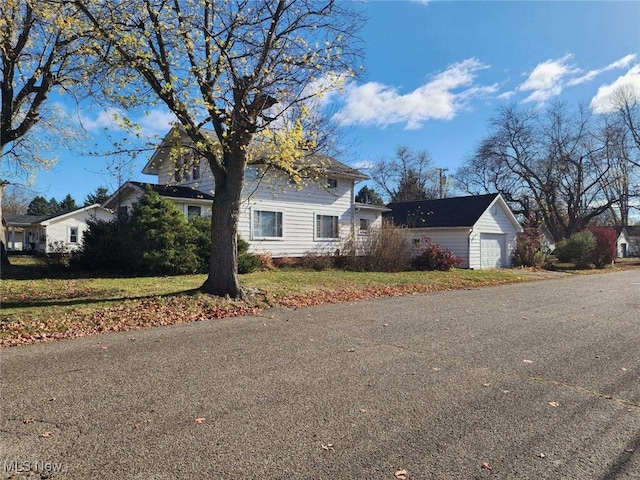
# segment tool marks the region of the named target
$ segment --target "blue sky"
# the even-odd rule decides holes
[[[557,99],[565,100],[571,105],[586,104],[599,113],[606,110],[607,94],[617,85],[632,84],[640,88],[640,1],[409,1],[402,1],[372,1],[363,5],[370,18],[361,35],[366,53],[363,63],[364,75],[330,98],[345,135],[346,153],[339,160],[357,167],[366,167],[371,161],[392,157],[397,146],[429,151],[436,166],[455,171],[487,132],[488,121],[502,105],[516,104],[526,107],[541,107]],[[58,164],[51,171],[38,173],[33,193],[61,199],[69,192],[79,203],[99,185],[115,186],[106,171],[104,159],[86,157],[60,150]],[[102,128],[110,123],[106,114],[87,108],[82,114],[87,131],[98,142],[104,134]],[[145,131],[162,135],[167,130],[170,116],[160,109],[142,121]],[[146,160],[143,156],[137,160],[135,180],[154,181],[153,177],[139,173]]]

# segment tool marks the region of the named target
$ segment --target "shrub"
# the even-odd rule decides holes
[[[372,228],[368,235],[359,236],[346,242],[342,249],[342,256],[341,261],[346,264],[346,268],[363,271],[395,272],[408,270],[411,265],[411,244],[404,230],[385,220],[380,228]]]
[[[424,237],[425,245],[417,246],[421,254],[413,260],[413,268],[417,270],[425,270],[432,271],[436,270],[443,271],[447,271],[453,268],[459,267],[463,264],[463,259],[455,255],[451,251],[442,248],[440,244],[434,244],[429,237]]]
[[[543,253],[542,236],[539,228],[533,227],[526,227],[523,232],[518,234],[516,238],[516,243],[513,254],[513,265],[517,267],[532,267],[539,268],[544,264],[546,255]]]
[[[562,240],[557,243],[554,255],[562,262],[568,262],[573,263],[582,268],[587,266],[591,263],[592,255],[596,246],[596,240],[593,234],[586,230],[574,234],[568,239]]]
[[[299,266],[303,268],[318,271],[320,271],[332,268],[334,265],[334,259],[332,255],[327,254],[323,254],[312,252],[306,252],[301,258],[299,262]]]
[[[250,273],[260,268],[260,258],[256,255],[254,255],[248,252],[249,247],[249,243],[243,239],[238,235],[237,240],[238,271],[238,274],[243,274]]]
[[[617,254],[617,234],[614,228],[608,227],[598,227],[594,226],[587,229],[595,238],[595,247],[592,253],[591,260],[597,268],[602,268],[613,263]]]

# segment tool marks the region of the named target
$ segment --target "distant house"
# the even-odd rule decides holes
[[[341,247],[342,242],[351,235],[358,234],[365,235],[368,229],[380,224],[384,207],[355,203],[355,183],[369,178],[362,173],[330,157],[316,155],[319,167],[320,176],[295,186],[282,171],[251,166],[246,169],[238,229],[241,236],[249,242],[251,252],[258,253],[264,252],[276,257],[300,257],[309,252],[322,253],[332,253]],[[155,176],[158,182],[149,185],[162,196],[173,201],[186,216],[197,214],[204,216],[210,215],[214,189],[213,175],[207,162],[190,154],[182,158],[175,158],[170,149],[176,138],[175,126],[143,168],[143,173]],[[104,206],[120,212],[129,211],[143,193],[146,184],[137,182],[127,182],[105,202]],[[183,142],[188,144],[189,139],[181,132]]]
[[[617,256],[622,258],[629,257],[640,257],[640,225],[633,225],[635,226],[618,227],[616,230],[618,234],[617,243]]]
[[[5,215],[6,227],[7,251],[30,251],[42,253],[48,253],[62,249],[69,251],[75,251],[81,244],[82,238],[88,227],[88,222],[92,220],[103,220],[107,221],[113,218],[113,212],[97,204],[80,208],[74,210],[47,216],[23,215]]]
[[[414,255],[419,254],[419,247],[424,241],[424,237],[429,237],[433,243],[437,243],[463,259],[463,268],[484,269],[510,266],[517,233],[522,232],[520,224],[500,194],[496,194],[448,198],[444,199],[396,202],[386,205],[392,211],[384,213],[384,217],[392,219],[395,225],[405,227],[414,247]]]
[[[162,197],[171,200],[184,215],[188,218],[195,215],[203,217],[211,215],[211,203],[214,197],[209,194],[187,186],[171,185],[162,185],[132,181],[128,181],[103,203],[104,207],[119,213],[130,213],[133,206],[142,196],[146,188],[152,189]]]

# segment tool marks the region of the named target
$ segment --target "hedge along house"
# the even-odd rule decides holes
[[[355,203],[355,183],[368,179],[366,175],[328,156],[314,155],[313,160],[315,167],[311,170],[312,174],[299,185],[292,183],[287,175],[277,169],[251,166],[246,169],[241,205],[238,232],[242,238],[248,241],[251,253],[266,253],[274,257],[300,257],[310,252],[321,254],[332,253],[340,249],[346,239],[355,234],[365,234],[367,229],[380,223],[383,208]],[[202,205],[202,216],[209,215],[215,183],[208,162],[189,153],[176,159],[172,152],[172,145],[176,143],[176,134],[181,135],[180,141],[188,145],[189,139],[174,126],[143,168],[143,173],[155,176],[157,181],[153,186],[159,193],[174,202],[187,215],[190,208]],[[129,210],[143,193],[143,184],[127,182],[103,204],[114,209]]]
[[[448,198],[444,199],[398,202],[387,204],[391,211],[383,215],[392,219],[395,225],[404,227],[413,244],[413,255],[419,255],[419,245],[424,244],[426,237],[462,258],[464,268],[478,269],[510,267],[517,234],[522,232],[522,227],[500,194]]]
[[[110,221],[115,213],[97,204],[89,206],[80,208],[71,211],[45,216],[23,215],[9,215],[5,216],[7,247],[8,251],[22,251],[44,253],[50,253],[58,251],[75,251],[82,245],[82,238],[88,227],[88,222],[97,220]]]

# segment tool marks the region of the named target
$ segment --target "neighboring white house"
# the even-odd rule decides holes
[[[97,204],[66,212],[45,216],[23,215],[5,215],[7,247],[7,251],[33,251],[43,253],[48,253],[62,249],[66,251],[76,251],[81,244],[83,236],[88,228],[88,221],[97,220],[109,221],[114,217],[113,212]]]
[[[392,210],[383,216],[390,218],[398,226],[406,227],[414,247],[414,255],[419,255],[419,246],[424,243],[425,236],[463,259],[463,268],[480,269],[493,268],[510,266],[517,234],[523,229],[500,194],[485,195],[390,203],[388,207]]]
[[[617,243],[617,256],[622,258],[627,257],[640,257],[640,226],[634,226],[619,227],[616,230],[618,234]]]
[[[162,197],[171,200],[184,215],[188,218],[195,215],[203,217],[211,215],[211,207],[213,196],[190,187],[171,185],[161,185],[132,181],[128,181],[123,185],[103,203],[104,207],[119,213],[130,213],[133,206],[136,202],[143,194],[146,188],[151,188]]]
[[[322,174],[319,179],[308,180],[300,185],[293,184],[283,172],[273,169],[264,171],[261,167],[250,167],[246,170],[238,229],[241,236],[250,243],[250,252],[257,253],[267,252],[274,257],[300,257],[309,252],[320,253],[332,253],[339,249],[343,241],[350,235],[364,234],[367,229],[381,222],[383,207],[355,203],[355,183],[368,179],[366,175],[330,157],[315,157],[321,165]],[[157,177],[157,184],[153,186],[162,195],[176,203],[186,215],[196,207],[202,206],[201,215],[209,215],[214,186],[214,180],[208,162],[190,155],[175,159],[169,144],[176,138],[173,128],[161,146],[155,151],[143,169],[143,173]],[[143,184],[128,182],[109,198],[104,205],[115,210],[129,208],[139,199],[143,191]]]

